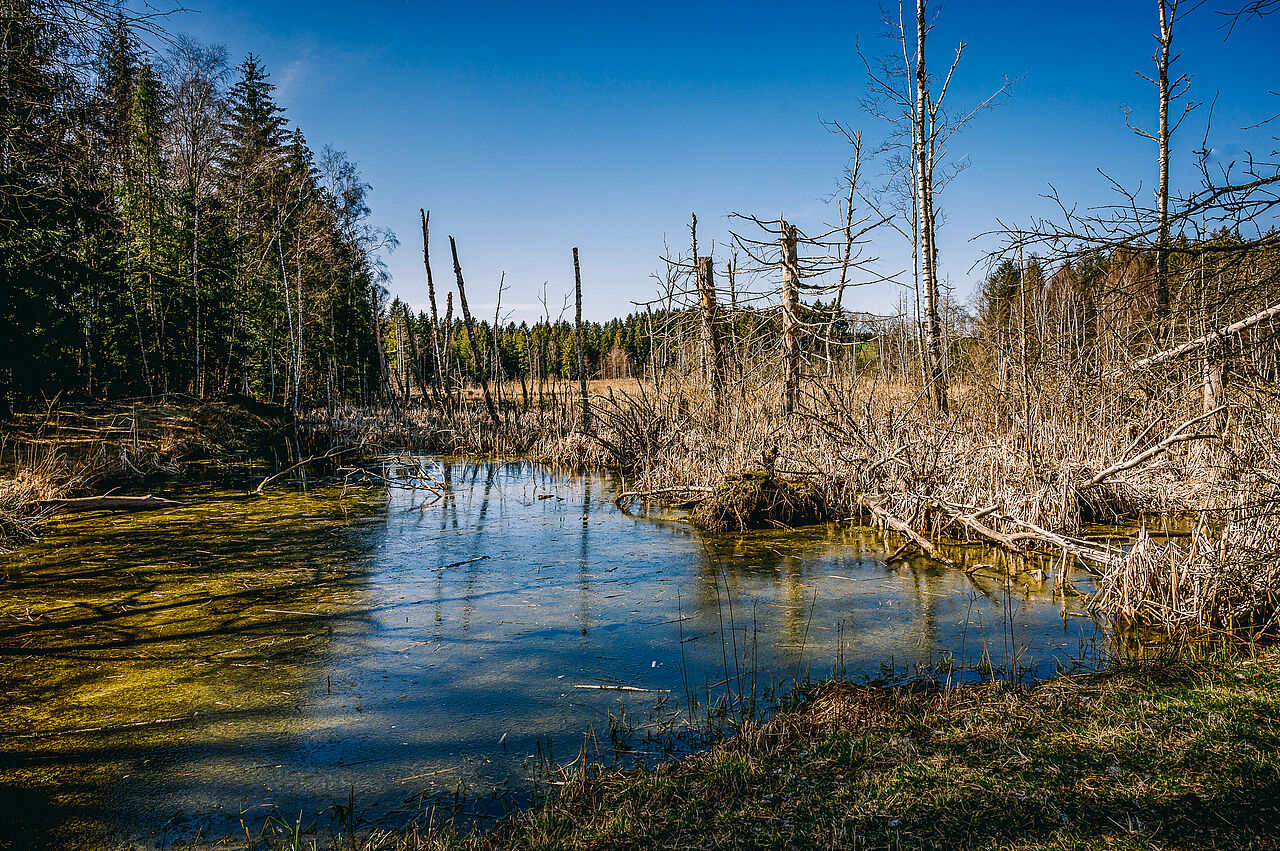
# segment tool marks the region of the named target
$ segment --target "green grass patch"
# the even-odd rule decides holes
[[[507,848],[1007,848],[1011,849],[1280,848],[1280,653],[1270,651],[1256,658],[1218,658],[1055,679],[1025,690],[994,683],[948,690],[924,685],[881,687],[836,683],[817,684],[798,695],[799,706],[709,751],[656,769],[612,773],[596,779],[570,782],[555,799],[482,834],[414,837],[416,847]]]

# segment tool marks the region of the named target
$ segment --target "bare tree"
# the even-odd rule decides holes
[[[1154,134],[1134,126],[1126,109],[1126,124],[1137,134],[1157,143],[1159,174],[1156,195],[1156,262],[1155,279],[1156,301],[1156,337],[1163,340],[1167,335],[1170,315],[1170,296],[1169,263],[1171,246],[1170,215],[1170,145],[1173,134],[1197,104],[1188,100],[1183,101],[1181,113],[1170,122],[1170,112],[1175,102],[1184,99],[1189,89],[1190,81],[1186,74],[1172,75],[1172,68],[1178,57],[1172,51],[1175,25],[1202,3],[1183,4],[1183,0],[1157,0],[1158,16],[1157,49],[1153,57],[1156,67],[1155,77],[1139,75],[1156,86],[1158,95],[1158,127]]]
[[[887,189],[890,197],[899,199],[901,213],[910,221],[910,236],[913,248],[913,274],[920,320],[922,373],[931,402],[939,412],[948,410],[946,362],[944,358],[937,243],[937,194],[961,169],[964,163],[949,163],[947,145],[955,135],[975,114],[1009,91],[1008,78],[995,92],[968,111],[954,115],[944,111],[944,100],[966,44],[961,42],[945,75],[939,80],[929,75],[926,51],[927,36],[932,30],[928,0],[917,0],[913,34],[907,25],[903,3],[899,2],[897,20],[885,20],[898,52],[871,62],[864,58],[869,78],[869,95],[863,105],[871,114],[891,123],[895,129],[880,152],[885,155],[891,176]],[[905,236],[907,229],[897,226]]]

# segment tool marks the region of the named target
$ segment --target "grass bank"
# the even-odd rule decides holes
[[[596,778],[569,777],[559,796],[486,833],[468,836],[422,831],[368,838],[366,847],[487,849],[494,848],[1015,848],[1019,849],[1280,848],[1280,652],[1270,650],[1259,656],[1149,664],[1102,674],[1057,678],[1024,690],[997,683],[948,690],[924,685],[881,687],[828,682],[797,692],[795,707],[705,753],[652,770],[612,773]]]

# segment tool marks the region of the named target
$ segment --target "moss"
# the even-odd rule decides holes
[[[697,527],[709,532],[737,532],[768,528],[791,528],[823,522],[828,519],[828,511],[821,494],[809,482],[794,482],[765,471],[751,471],[728,476],[710,498],[698,505],[690,518]]]

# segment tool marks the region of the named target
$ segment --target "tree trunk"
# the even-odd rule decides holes
[[[1170,309],[1169,264],[1170,245],[1169,200],[1169,169],[1170,141],[1169,110],[1171,95],[1169,72],[1172,59],[1170,54],[1173,31],[1173,18],[1176,13],[1177,0],[1157,0],[1160,20],[1159,51],[1157,55],[1159,99],[1159,123],[1157,140],[1159,151],[1159,179],[1157,203],[1158,228],[1157,239],[1156,300],[1157,340],[1162,342],[1167,338]]]
[[[465,294],[465,285],[456,249],[456,242],[451,235],[450,243],[461,307],[463,313],[468,342],[473,361],[478,363],[480,350],[477,348],[474,331],[474,321],[469,309]],[[483,369],[477,370],[486,407],[495,427],[501,428],[501,421],[489,389],[488,382]]]
[[[919,224],[918,251],[921,274],[921,294],[923,317],[923,344],[928,395],[936,410],[945,414],[948,405],[946,379],[942,362],[935,238],[935,227],[932,190],[933,164],[933,128],[928,107],[928,82],[925,53],[927,27],[926,16],[927,0],[917,0],[916,109],[915,119],[916,161],[916,201]]]
[[[584,345],[582,323],[582,295],[578,247],[574,247],[573,251],[576,307],[575,318],[575,329],[579,383],[580,385],[581,427],[584,434],[589,434],[591,430],[591,416],[589,403]]]
[[[697,286],[701,304],[705,375],[706,379],[712,388],[717,409],[721,404],[724,379],[723,347],[714,282],[714,266],[712,257],[708,256],[699,259],[697,266]]]
[[[798,258],[797,236],[796,227],[782,220],[783,299],[782,314],[784,341],[784,359],[786,372],[784,387],[783,409],[784,415],[789,417],[794,411],[797,403],[801,374],[801,360],[799,284],[800,280]]]
[[[438,332],[438,318],[436,297],[429,255],[429,214],[420,208],[423,243],[424,262],[431,314],[431,339],[433,366],[431,387],[437,405],[443,408],[445,404],[443,381],[441,350]]]

